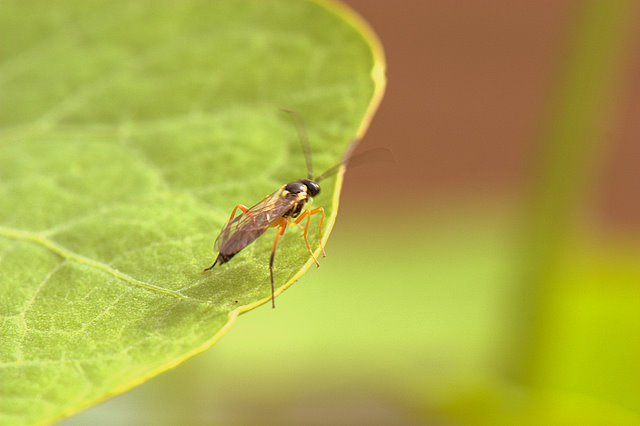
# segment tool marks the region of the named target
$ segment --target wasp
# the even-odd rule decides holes
[[[317,266],[319,264],[311,248],[307,237],[311,216],[319,213],[318,235],[322,255],[326,256],[322,242],[322,225],[325,214],[323,207],[305,210],[305,206],[321,191],[318,182],[336,172],[342,163],[330,169],[314,180],[309,144],[304,124],[301,119],[295,112],[288,110],[282,110],[290,114],[296,126],[305,157],[307,166],[308,177],[291,182],[281,187],[256,204],[249,208],[241,204],[235,206],[229,219],[222,229],[214,244],[214,248],[218,254],[213,264],[204,271],[211,270],[214,266],[223,264],[229,261],[238,253],[262,235],[270,228],[277,228],[274,242],[269,262],[272,307],[275,309],[273,264],[278,242],[288,226],[296,226],[306,218],[303,236],[308,250]],[[235,215],[239,209],[242,214]]]

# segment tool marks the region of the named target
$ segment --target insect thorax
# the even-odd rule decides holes
[[[306,199],[301,201],[295,202],[297,203],[282,216],[287,217],[295,218],[299,216],[303,209],[307,201],[306,202]]]

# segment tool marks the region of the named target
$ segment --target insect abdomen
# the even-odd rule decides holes
[[[234,257],[236,253],[228,254],[224,254],[221,252],[220,252],[217,257],[216,262],[218,264],[223,264],[227,262],[232,258]]]

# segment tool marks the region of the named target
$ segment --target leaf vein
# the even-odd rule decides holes
[[[38,234],[21,231],[0,227],[0,236],[27,241],[43,246],[64,259],[71,260],[76,262],[110,274],[131,285],[151,291],[188,301],[207,304],[212,302],[189,297],[179,292],[139,280],[138,280],[107,265],[88,258],[73,252],[58,244]]]

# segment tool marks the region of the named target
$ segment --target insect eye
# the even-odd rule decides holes
[[[310,196],[314,197],[315,196],[320,192],[320,186],[316,183],[311,180],[307,179],[301,179],[299,182],[305,185]]]
[[[285,186],[284,190],[290,192],[288,193],[297,194],[304,191],[306,188],[304,184],[300,182],[291,182]]]

